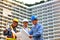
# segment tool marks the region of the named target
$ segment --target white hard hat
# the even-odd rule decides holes
[[[28,22],[28,20],[26,19],[24,19],[23,22]]]

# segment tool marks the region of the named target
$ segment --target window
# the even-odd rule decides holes
[[[49,38],[55,38],[53,36],[49,36]]]
[[[48,15],[52,15],[52,13],[48,13]]]
[[[4,9],[0,8],[1,11],[4,11],[2,10]]]
[[[47,17],[43,17],[43,19],[47,19]]]
[[[43,38],[48,40],[48,37],[45,37]],[[48,36],[48,35],[47,34],[47,36]]]
[[[19,8],[15,7],[12,8],[19,10]]]
[[[47,36],[49,34],[44,34],[44,36]]]
[[[56,37],[60,37],[59,33],[58,35],[54,36]]]
[[[0,14],[3,14],[3,12],[0,12]]]
[[[53,25],[53,23],[48,23],[48,25]]]
[[[60,33],[59,31],[55,32],[57,31],[53,32],[56,34]]]
[[[49,19],[48,22],[53,21],[53,19]]]
[[[1,36],[3,34],[1,33],[0,33]]]
[[[20,13],[20,11],[13,9],[13,11]]]
[[[43,16],[47,16],[47,14],[43,14]]]
[[[47,10],[47,8],[43,8],[42,10]]]
[[[29,24],[29,26],[32,26],[32,24]]]
[[[53,31],[53,29],[49,29],[49,32]],[[50,34],[52,34],[51,32]]]
[[[52,9],[52,6],[49,6],[48,9]]]
[[[48,16],[48,18],[54,18],[52,16]]]
[[[3,17],[1,16],[0,16],[1,19]]]
[[[48,21],[45,21],[47,20],[43,21],[45,23]]]
[[[47,23],[44,23],[46,24],[42,24],[45,26],[47,26]]]
[[[3,20],[1,19],[0,19],[1,22]]]
[[[44,29],[48,29],[48,27],[44,27]]]
[[[54,20],[59,20],[60,18],[59,16],[58,18],[54,18]]]

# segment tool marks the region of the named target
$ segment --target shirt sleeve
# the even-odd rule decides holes
[[[38,31],[32,35],[34,36],[32,37],[40,37],[43,33],[43,28],[40,24],[40,26],[38,26]]]
[[[31,35],[33,35],[33,28],[32,28],[29,33]]]

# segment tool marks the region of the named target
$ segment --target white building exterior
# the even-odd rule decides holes
[[[20,27],[22,27],[22,20],[25,19],[25,18],[29,20],[29,27],[31,27],[31,20],[30,20],[31,15],[37,15],[38,16],[38,19],[40,24],[41,23],[43,26],[44,27],[44,32],[43,33],[44,40],[60,40],[60,1],[59,0],[57,0],[56,1],[54,0],[54,1],[45,2],[46,3],[38,4],[38,5],[34,5],[34,6],[29,7],[23,4],[20,4],[20,3],[13,1],[10,2],[10,1],[0,1],[0,26],[2,27],[0,29],[1,32],[0,32],[0,35],[3,35],[2,33],[3,33],[3,31],[6,26],[9,26],[7,25],[8,24],[10,25],[12,23],[12,20],[13,18],[18,18],[19,19],[19,24],[17,28],[20,29]],[[8,15],[6,14],[7,16],[4,16],[4,9],[5,9],[10,12],[7,12],[8,13]],[[4,37],[1,36],[0,39],[3,39]],[[2,30],[2,31],[1,30]]]

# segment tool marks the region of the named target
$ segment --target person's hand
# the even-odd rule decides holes
[[[31,36],[30,34],[29,38],[33,38],[32,34]]]
[[[9,32],[6,30],[8,29],[4,30],[4,32]]]

